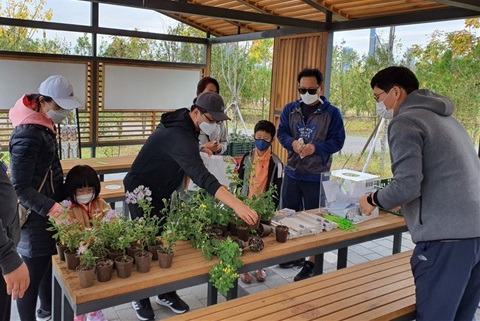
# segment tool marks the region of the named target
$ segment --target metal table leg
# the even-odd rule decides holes
[[[400,253],[401,251],[402,237],[402,233],[396,233],[392,235],[394,236],[393,242],[393,246],[392,251],[393,254]]]
[[[324,258],[324,253],[319,254],[315,255],[315,259],[314,270],[313,268],[314,275],[319,275],[323,274]]]
[[[64,295],[63,294],[62,306],[61,304],[62,310],[62,321],[73,321],[74,315],[73,310],[66,296]]]
[[[217,304],[217,296],[218,292],[216,288],[209,282],[208,281],[207,296],[207,306]]]
[[[347,267],[347,261],[348,251],[348,247],[343,247],[345,248],[340,248],[339,247],[338,252],[337,269],[341,269]]]
[[[55,276],[55,273],[53,273],[52,282],[52,306],[53,304],[52,317],[53,321],[59,321],[61,320],[62,300],[62,290],[60,285]]]
[[[228,300],[235,299],[238,297],[238,279],[236,279],[234,283],[234,287],[228,291],[226,299]]]

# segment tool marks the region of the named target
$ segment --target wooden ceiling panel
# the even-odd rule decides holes
[[[335,31],[384,26],[392,24],[404,24],[474,17],[480,17],[480,0],[331,0],[179,0],[163,1],[93,0],[83,0],[108,4],[134,7],[155,10],[180,21],[196,27],[207,32],[214,36],[226,36],[277,29],[282,29],[268,34],[269,36],[312,32],[314,27],[316,31]],[[231,39],[242,39],[266,36],[262,34],[245,37],[230,37],[225,41],[235,41]],[[325,24],[327,17],[333,22]],[[473,4],[478,1],[479,5]]]

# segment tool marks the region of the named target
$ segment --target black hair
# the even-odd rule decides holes
[[[403,88],[409,94],[415,90],[419,89],[419,82],[415,75],[411,70],[406,67],[400,66],[392,66],[384,69],[376,73],[372,79],[370,84],[371,88],[377,87],[387,92],[395,86],[399,86]]]
[[[95,195],[93,199],[97,198],[100,192],[100,181],[96,172],[93,168],[87,165],[76,165],[69,171],[66,177],[64,187],[64,198],[76,203],[75,198],[77,188],[89,187],[93,187],[95,191]]]
[[[259,131],[263,131],[267,133],[271,134],[272,138],[273,139],[276,133],[276,129],[274,124],[272,122],[265,120],[261,120],[255,125],[254,129],[254,133],[256,133]]]
[[[44,97],[43,98],[46,102],[50,102],[53,101],[53,97],[52,99],[51,97],[39,94],[28,94],[26,96],[28,100],[29,101],[33,101],[33,100],[37,102],[37,104],[39,103],[40,99],[40,97]]]
[[[323,74],[321,73],[319,69],[313,69],[305,68],[298,74],[297,79],[298,83],[300,83],[301,78],[306,77],[315,77],[319,86],[321,86],[323,82]]]
[[[219,84],[217,80],[211,77],[208,76],[203,78],[198,82],[197,86],[197,90],[196,94],[197,96],[201,94],[210,83],[215,85],[217,89],[217,93],[220,94],[220,88]]]

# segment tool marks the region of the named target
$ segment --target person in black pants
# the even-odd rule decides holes
[[[22,298],[29,285],[30,281],[28,270],[26,265],[21,259],[16,250],[16,244],[20,235],[17,208],[17,200],[15,192],[7,175],[4,170],[0,170],[0,207],[2,210],[0,212],[0,270],[3,276],[0,280],[0,320],[5,321],[10,319],[12,298],[15,300]]]
[[[198,139],[199,131],[204,125],[217,126],[219,122],[228,119],[224,111],[224,103],[222,97],[213,92],[205,92],[199,96],[190,110],[184,108],[162,115],[161,122],[150,136],[142,148],[124,179],[124,186],[127,191],[132,191],[140,185],[150,188],[152,195],[153,215],[161,216],[164,206],[163,199],[169,199],[172,193],[184,184],[186,174],[190,177],[192,181],[228,206],[232,208],[240,218],[250,225],[254,224],[258,219],[257,213],[231,194],[206,168],[200,156]],[[188,305],[177,296],[176,291],[156,296],[157,304],[166,306],[176,313],[183,313],[189,310]],[[156,318],[148,298],[131,302],[139,320],[148,320]],[[143,216],[143,213],[136,204],[128,204],[132,219]]]
[[[69,110],[80,107],[79,103],[73,98],[73,88],[65,77],[57,75],[48,78],[40,85],[38,94],[27,94],[20,98],[9,112],[9,118],[14,127],[9,143],[11,176],[11,180],[20,203],[32,212],[21,229],[20,241],[17,248],[28,268],[31,282],[23,298],[17,300],[17,307],[21,321],[42,320],[49,320],[51,316],[51,294],[52,282],[51,257],[55,252],[55,242],[52,237],[53,233],[46,230],[49,225],[49,215],[54,215],[63,209],[57,202],[62,199],[63,173],[58,155],[58,145],[56,139],[55,123],[59,123],[68,116]],[[37,296],[40,300],[40,307],[36,312]]]

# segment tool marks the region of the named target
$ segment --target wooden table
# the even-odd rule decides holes
[[[176,252],[171,269],[160,269],[157,262],[152,262],[152,267],[150,272],[146,274],[140,274],[134,271],[131,277],[126,279],[118,279],[115,274],[110,282],[102,283],[95,281],[94,287],[80,289],[76,272],[67,270],[65,262],[58,261],[58,256],[53,256],[53,314],[54,320],[72,320],[74,310],[76,314],[82,314],[167,292],[208,282],[209,277],[208,272],[217,260],[207,261],[198,250],[192,249],[189,243],[181,243],[176,246]],[[242,256],[244,265],[239,272],[245,272],[285,262],[289,260],[312,255],[316,256],[318,262],[323,262],[323,252],[339,249],[338,258],[338,268],[346,267],[348,246],[392,235],[394,236],[393,253],[400,253],[401,241],[401,233],[407,231],[403,217],[393,215],[382,212],[377,218],[358,224],[359,230],[349,232],[337,229],[331,231],[289,240],[285,243],[276,243],[274,236],[264,237],[265,247],[261,253],[246,251]],[[216,303],[216,290],[210,286],[208,296],[208,304]],[[316,264],[315,274],[319,274],[323,268],[317,267],[324,264]],[[229,298],[236,297],[236,290],[229,292]]]
[[[104,174],[126,172],[130,169],[132,164],[136,157],[136,155],[127,155],[123,156],[117,156],[96,158],[70,159],[61,160],[62,169],[65,176],[74,166],[79,165],[90,165],[102,178]]]
[[[123,206],[123,213],[127,218],[129,213],[127,204],[125,202],[125,192],[123,182],[122,180],[114,180],[112,181],[101,181],[101,193],[98,195],[108,203],[109,203],[112,209],[115,209],[115,202],[122,202]]]

